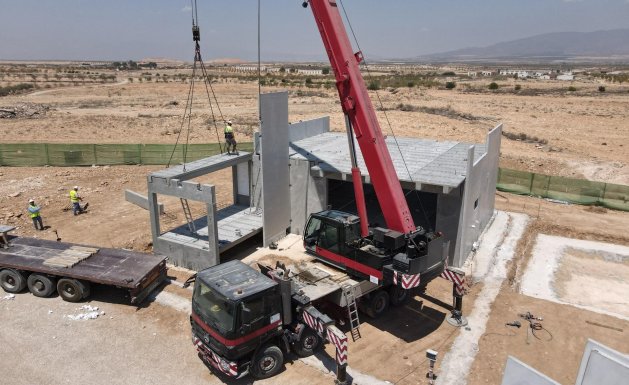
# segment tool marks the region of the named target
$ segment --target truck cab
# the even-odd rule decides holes
[[[210,366],[224,374],[233,377],[240,377],[246,373],[253,354],[260,345],[282,334],[282,302],[278,283],[242,262],[233,260],[202,271],[197,274],[193,293],[191,321],[193,342],[197,347],[200,358]],[[272,365],[281,363],[266,362],[266,370],[271,369]]]

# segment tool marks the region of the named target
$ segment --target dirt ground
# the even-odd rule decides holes
[[[582,177],[629,185],[629,92],[596,93],[596,84],[576,84],[584,92],[539,95],[414,88],[378,91],[387,110],[378,112],[384,131],[390,132],[386,119],[390,120],[396,135],[459,141],[482,142],[488,130],[503,121],[506,133],[523,133],[549,141],[544,145],[502,138],[501,166],[563,176]],[[167,383],[218,383],[197,358],[191,345],[187,315],[155,303],[139,309],[118,303],[121,294],[104,290],[91,302],[108,313],[102,318],[80,323],[62,318],[76,307],[55,298],[43,300],[24,293],[11,300],[0,300],[0,360],[4,377],[17,384],[83,382],[96,384]],[[486,332],[479,342],[477,355],[468,377],[468,384],[499,384],[507,355],[512,355],[562,383],[573,383],[587,337],[626,352],[628,322],[603,315],[518,294],[518,281],[529,259],[535,236],[540,233],[629,245],[629,213],[548,202],[540,199],[497,193],[496,208],[528,214],[532,220],[513,260],[509,277],[493,305]],[[124,201],[124,189],[146,193],[146,175],[160,166],[0,168],[0,222],[17,226],[16,234],[53,239],[58,235],[65,241],[150,252],[151,246],[148,212]],[[117,84],[76,86],[0,98],[0,108],[24,102],[47,104],[52,108],[43,119],[0,119],[3,142],[173,143],[180,127],[188,84],[175,83],[125,83],[122,78]],[[436,280],[428,287],[429,298],[415,297],[406,308],[395,309],[382,320],[362,324],[363,339],[350,344],[350,367],[391,383],[413,384],[425,381],[425,349],[432,348],[446,353],[458,331],[442,323],[451,300],[449,284]],[[257,122],[257,85],[231,80],[215,84],[223,115],[235,121],[238,138],[248,140]],[[332,90],[297,96],[293,88],[289,101],[290,121],[330,115],[334,129],[344,128],[340,107]],[[310,384],[330,383],[331,377],[297,360],[273,383]],[[526,339],[526,329],[513,329],[503,326],[525,310],[544,317],[543,326],[552,333],[553,340]],[[190,140],[197,143],[215,141],[214,125],[208,125],[207,104],[196,104]],[[231,200],[231,173],[228,169],[202,179],[217,186],[219,205]],[[88,213],[75,217],[63,208],[69,205],[68,190],[76,184],[90,206]],[[164,197],[166,215],[161,219],[164,227],[185,224],[178,200]],[[27,199],[34,198],[41,206],[46,231],[35,232],[26,213]],[[395,109],[400,103],[451,110],[469,118]],[[463,305],[468,312],[482,284],[476,284]],[[555,86],[549,82],[522,82],[522,88]],[[166,289],[184,297],[188,292],[170,286]],[[255,248],[255,244],[240,250],[243,255]],[[263,93],[280,88],[263,87]],[[608,92],[621,86],[607,85]],[[28,359],[36,354],[42,361]],[[204,208],[193,206],[193,213]]]

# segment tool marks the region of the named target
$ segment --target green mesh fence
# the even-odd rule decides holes
[[[200,144],[178,145],[162,144],[42,144],[0,144],[0,166],[75,166],[140,164],[153,165],[167,165],[172,154],[171,165],[183,162],[184,158],[188,162],[214,155],[219,154],[221,149],[219,144]],[[238,143],[239,150],[246,151],[252,151],[253,146],[251,142]]]
[[[142,164],[151,165],[167,165],[172,154],[171,164],[180,164],[184,158],[189,162],[220,153],[219,144],[193,144],[176,146],[168,144],[42,144],[0,144],[0,166],[76,166]],[[583,205],[597,205],[618,210],[629,211],[629,186],[552,176],[499,168],[497,190],[513,193],[555,199]],[[239,150],[252,151],[253,146],[252,142],[238,143]]]
[[[596,205],[618,210],[629,211],[629,186],[555,176],[551,176],[507,169],[499,169],[497,185],[497,190],[513,193],[555,199],[572,203],[586,205]]]

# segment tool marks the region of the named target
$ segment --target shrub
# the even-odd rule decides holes
[[[447,72],[445,72],[441,75],[444,76],[456,76],[455,72],[449,71]]]
[[[572,86],[569,86],[568,89],[568,91],[573,92],[577,90],[576,87]]]
[[[380,89],[380,85],[378,81],[371,81],[368,86],[368,90],[375,91]]]
[[[605,92],[606,90],[605,86],[602,86],[602,85],[598,87],[598,91],[601,92]]]
[[[456,87],[456,83],[454,82],[446,82],[445,87],[447,89],[454,89]]]
[[[515,90],[516,91],[522,90],[521,89],[521,85],[517,84],[517,86],[516,84],[514,88]]]
[[[491,90],[495,90],[499,89],[499,85],[495,82],[493,82],[489,84],[488,87]]]
[[[415,83],[411,81],[410,80],[407,84],[408,89],[409,88],[413,88],[415,85]]]

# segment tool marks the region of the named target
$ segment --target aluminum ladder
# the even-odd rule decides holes
[[[189,205],[187,199],[181,198],[180,199],[185,217],[187,222],[188,227],[191,233],[195,234],[196,232],[196,228],[194,222]]]
[[[351,334],[353,341],[355,341],[361,338],[360,328],[360,323],[359,319],[357,306],[353,287],[349,285],[345,285],[343,288],[343,294],[345,298],[349,321],[350,321]]]

